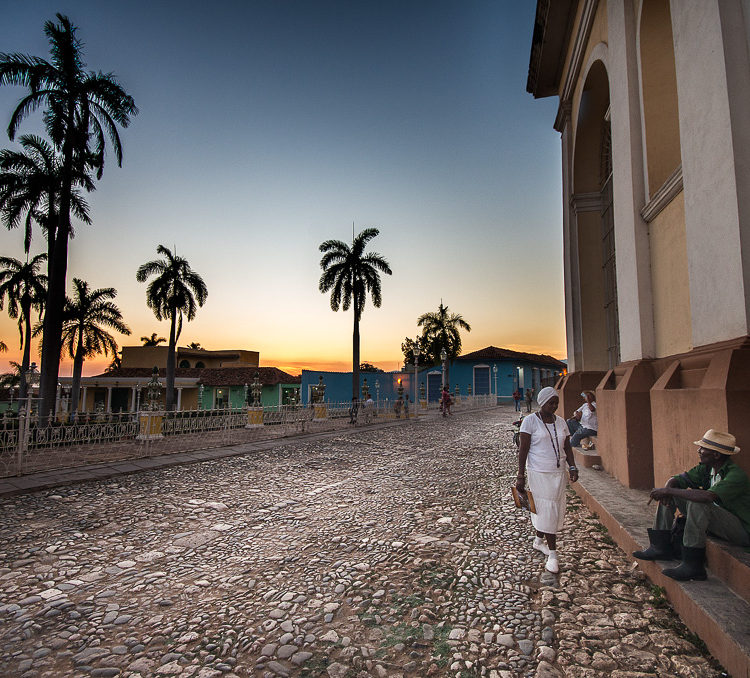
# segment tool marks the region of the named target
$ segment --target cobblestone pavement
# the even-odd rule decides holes
[[[509,424],[516,413],[502,408],[388,429],[340,433],[321,441],[285,441],[272,451],[127,476],[11,498],[0,505],[0,673],[5,676],[79,676],[281,677],[488,676],[720,676],[721,668],[697,646],[675,616],[615,546],[597,520],[570,493],[569,520],[559,547],[562,570],[558,578],[543,571],[544,556],[532,550],[529,518],[510,504],[508,488],[517,468]]]

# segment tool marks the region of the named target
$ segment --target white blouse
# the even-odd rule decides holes
[[[564,446],[565,439],[570,435],[566,421],[557,415],[553,424],[545,424],[537,413],[525,416],[521,424],[520,432],[530,434],[531,438],[530,446],[526,465],[528,470],[543,472],[556,472],[567,467]]]

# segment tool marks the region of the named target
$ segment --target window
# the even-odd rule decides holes
[[[179,363],[178,367],[181,368],[189,368],[190,366],[189,361],[187,360],[181,360]]]
[[[204,365],[203,361],[197,361],[194,368],[201,369],[205,368],[205,363]]]

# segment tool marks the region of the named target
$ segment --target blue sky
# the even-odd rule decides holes
[[[395,275],[383,279],[383,308],[366,307],[362,327],[362,358],[391,370],[398,364],[402,338],[416,335],[416,317],[443,302],[473,325],[464,338],[465,351],[492,345],[564,355],[559,135],[552,130],[557,100],[534,100],[525,88],[536,3],[494,1],[306,2],[50,2],[34,0],[5,7],[0,33],[0,50],[50,57],[42,25],[57,12],[66,13],[79,28],[89,68],[114,73],[141,109],[129,128],[121,131],[125,157],[121,170],[110,156],[97,190],[89,196],[94,226],[79,225],[71,245],[68,278],[83,277],[94,287],[117,287],[119,305],[134,334],[120,342],[138,344],[140,335],[169,331],[145,306],[145,286],[134,281],[137,265],[155,257],[158,243],[176,248],[204,278],[210,291],[207,304],[184,330],[180,344],[197,341],[206,347],[259,349],[262,363],[296,370],[305,365],[345,368],[351,359],[351,314],[331,312],[327,298],[318,292],[320,241],[331,238],[350,240],[352,231],[375,225],[381,232],[371,246],[389,260]],[[24,90],[0,87],[0,121],[4,127]],[[2,253],[22,258],[21,233],[0,231]],[[2,315],[0,335],[15,352],[18,343],[13,321]],[[40,232],[32,245],[33,252],[45,249]],[[37,131],[31,119],[20,132]]]

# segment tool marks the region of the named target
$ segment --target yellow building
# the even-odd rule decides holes
[[[535,97],[558,96],[559,108],[554,125],[562,140],[564,271],[569,375],[560,381],[562,408],[568,417],[579,404],[581,389],[596,388],[599,413],[598,447],[605,467],[627,486],[651,487],[696,462],[693,442],[708,428],[727,430],[737,436],[739,445],[750,451],[750,215],[750,13],[747,1],[735,0],[538,0],[527,87]],[[750,471],[750,454],[742,454],[737,461]]]

